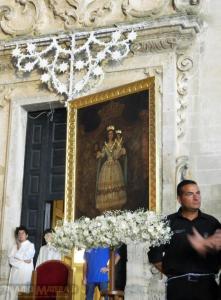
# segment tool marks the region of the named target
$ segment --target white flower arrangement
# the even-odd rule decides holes
[[[104,214],[93,219],[83,217],[74,222],[64,222],[62,226],[57,226],[53,234],[52,245],[58,249],[61,253],[68,253],[74,248],[87,249],[91,248],[104,247],[117,248],[123,243],[127,244],[132,243],[137,243],[139,242],[144,243],[148,251],[150,246],[157,246],[169,242],[172,235],[172,233],[167,220],[163,216],[152,211],[138,210],[134,212],[128,211],[109,211]]]

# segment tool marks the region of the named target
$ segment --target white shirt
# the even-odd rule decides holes
[[[33,259],[35,252],[34,244],[27,240],[20,244],[20,248],[18,250],[17,245],[17,244],[13,246],[8,256],[9,260],[9,264],[13,267],[20,269],[24,268],[24,264],[33,265]],[[27,263],[23,262],[26,260],[31,260],[31,263]]]
[[[51,260],[61,260],[61,255],[57,250],[56,248],[48,244],[46,244],[40,248],[40,250],[37,261],[36,266],[36,268],[41,264],[46,261]]]
[[[17,295],[18,291],[29,292],[30,285],[33,268],[33,259],[35,252],[34,244],[27,240],[20,244],[20,248],[18,250],[17,244],[13,246],[11,250],[8,255],[9,263],[11,266],[10,274],[6,299],[9,300],[13,300],[17,299]],[[25,260],[31,260],[31,262],[29,263],[25,262]]]

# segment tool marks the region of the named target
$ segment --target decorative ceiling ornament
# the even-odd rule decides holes
[[[125,36],[123,30],[116,29],[111,35],[109,39],[103,39],[96,37],[95,32],[89,32],[86,40],[78,42],[80,33],[70,35],[69,39],[70,40],[61,45],[59,37],[53,37],[51,43],[43,49],[35,43],[31,42],[27,42],[24,47],[17,44],[12,53],[13,57],[18,61],[16,65],[19,70],[25,72],[31,72],[34,68],[39,69],[44,72],[41,76],[41,81],[49,86],[51,86],[60,94],[65,95],[68,101],[72,100],[77,97],[81,96],[100,84],[104,77],[104,72],[102,66],[102,62],[106,60],[119,61],[128,55],[131,41],[136,40],[136,32],[132,30]]]

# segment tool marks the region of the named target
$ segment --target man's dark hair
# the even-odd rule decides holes
[[[20,231],[24,231],[26,234],[27,235],[28,235],[28,231],[26,227],[21,225],[22,226],[16,227],[15,234],[16,238],[18,236],[18,232]]]
[[[49,228],[45,230],[44,229],[42,240],[42,245],[46,245],[47,244],[44,236],[48,233],[52,233],[56,231],[53,230],[55,229]]]
[[[183,186],[191,184],[193,185],[197,185],[197,183],[195,181],[191,180],[184,180],[180,182],[177,186],[177,196],[181,196],[183,192],[182,190]]]
[[[50,228],[46,229],[43,233],[43,235],[48,234],[46,233],[51,233],[55,232],[54,229]]]

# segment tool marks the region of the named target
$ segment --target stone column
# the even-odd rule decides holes
[[[147,250],[143,244],[131,244],[127,246],[127,255],[128,259],[127,266],[127,282],[125,292],[125,300],[165,300],[165,278],[162,278],[161,274],[151,265],[149,264],[147,254]]]
[[[8,273],[9,269],[8,262],[7,251],[2,247],[3,227],[4,218],[5,200],[6,202],[5,195],[5,180],[6,166],[7,154],[8,136],[9,128],[10,106],[10,100],[11,100],[10,96],[11,90],[6,86],[0,84],[0,118],[1,122],[0,127],[1,131],[0,136],[1,136],[0,145],[0,154],[1,152],[0,159],[0,300],[5,300],[5,294],[7,286]]]

